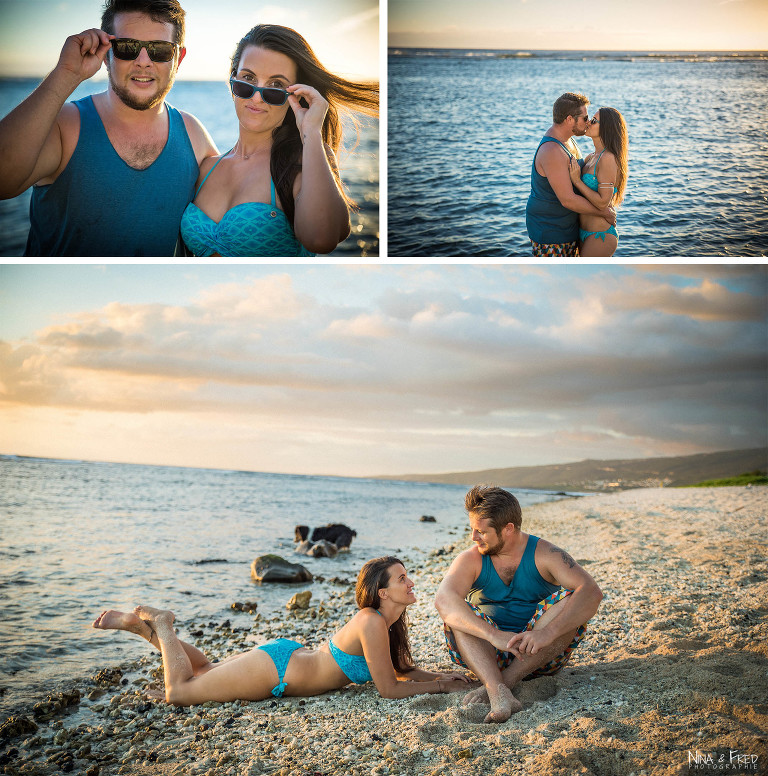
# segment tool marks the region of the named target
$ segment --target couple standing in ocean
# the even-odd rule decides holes
[[[494,486],[475,486],[464,499],[475,546],[457,555],[438,589],[435,605],[444,623],[445,640],[452,662],[470,669],[481,682],[467,693],[464,702],[490,705],[485,722],[503,722],[523,707],[511,690],[523,679],[557,673],[567,662],[571,652],[584,635],[587,621],[595,614],[603,595],[592,577],[562,549],[521,531],[522,513],[518,500],[508,491]],[[132,613],[105,611],[93,623],[94,628],[124,630],[143,638],[162,653],[165,691],[155,696],[175,705],[193,705],[208,701],[259,700],[286,695],[306,697],[338,689],[350,683],[373,681],[382,697],[397,699],[425,693],[443,693],[469,689],[469,678],[461,673],[440,673],[417,668],[412,659],[405,612],[416,599],[408,572],[397,558],[390,556],[366,562],[355,584],[358,612],[319,649],[310,649],[293,640],[281,638],[213,663],[202,651],[176,637],[173,612],[139,605]]]
[[[222,155],[198,119],[165,103],[184,56],[185,13],[178,0],[106,0],[100,27],[67,37],[57,65],[34,92],[0,122],[0,200],[15,197],[33,186],[26,256],[168,256],[188,252],[199,256],[298,257],[330,252],[350,234],[350,199],[343,190],[336,160],[341,141],[340,107],[349,107],[374,115],[378,109],[378,84],[349,81],[325,70],[304,38],[291,28],[270,24],[256,25],[240,41],[230,62],[229,85],[238,122],[238,141]],[[97,74],[104,63],[109,78],[107,91],[67,103],[78,85]]]
[[[620,113],[613,108],[601,107],[590,120],[588,113],[589,99],[582,94],[564,93],[553,105],[553,124],[546,132],[535,153],[531,173],[531,192],[526,209],[526,224],[535,257],[605,257],[613,255],[618,244],[615,207],[621,203],[626,185],[628,164],[628,146],[626,125]],[[584,159],[572,138],[585,135],[593,141],[595,150]]]

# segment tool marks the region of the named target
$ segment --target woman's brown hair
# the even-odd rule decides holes
[[[392,566],[398,564],[403,565],[399,559],[393,556],[386,556],[368,561],[362,568],[358,576],[356,587],[356,602],[360,609],[369,607],[379,609],[381,602],[379,595],[379,590],[388,586],[390,577],[390,570]],[[397,672],[404,673],[414,669],[407,629],[406,614],[404,610],[400,617],[389,629],[389,642],[392,664]]]
[[[608,107],[600,107],[599,112],[599,136],[605,147],[615,157],[618,169],[618,175],[617,180],[614,184],[617,190],[613,202],[615,206],[622,202],[627,180],[628,168],[628,134],[626,124],[621,114],[618,110]]]
[[[327,71],[321,64],[305,39],[293,29],[274,24],[260,24],[251,29],[239,43],[232,57],[230,76],[236,77],[243,51],[250,45],[284,54],[294,62],[297,68],[297,82],[315,88],[329,103],[322,129],[323,142],[337,154],[341,144],[342,130],[339,108],[353,109],[371,115],[378,115],[379,97],[378,83],[355,82],[346,80]],[[281,126],[274,130],[270,164],[270,172],[284,211],[293,226],[295,211],[293,187],[296,176],[301,171],[302,145],[293,110],[289,109]],[[336,166],[332,164],[333,173],[342,190],[340,177]],[[341,190],[348,205],[354,205],[350,198]]]

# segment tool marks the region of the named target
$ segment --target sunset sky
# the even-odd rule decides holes
[[[389,45],[397,47],[517,49],[596,50],[768,50],[768,3],[763,0],[662,0],[597,0],[587,3],[576,3],[564,0],[480,0],[469,5],[457,0],[389,0]]]
[[[766,324],[766,266],[570,266],[500,265],[304,266],[0,265],[0,453],[315,474],[363,475],[456,471],[579,460],[677,455],[766,445]]]
[[[186,40],[187,54],[179,69],[179,78],[191,80],[220,80],[228,71],[229,59],[240,39],[257,23],[276,23],[294,28],[306,38],[322,63],[335,73],[370,78],[378,77],[379,57],[379,4],[374,0],[293,0],[289,3],[260,3],[249,0],[181,0],[186,13]],[[0,76],[42,76],[54,68],[66,36],[99,26],[103,5],[102,0],[1,0],[0,5]],[[99,76],[107,78],[103,67]]]

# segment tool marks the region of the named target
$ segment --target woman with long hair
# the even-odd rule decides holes
[[[180,234],[191,253],[202,256],[306,256],[330,252],[350,234],[349,209],[353,204],[343,189],[336,160],[341,143],[342,131],[339,108],[348,108],[372,115],[378,114],[378,84],[348,81],[325,70],[304,38],[292,29],[277,25],[258,24],[240,41],[231,61],[229,84],[239,124],[239,136],[235,146],[223,155],[208,157],[201,165],[195,196],[183,215]]]
[[[386,698],[403,698],[425,693],[439,693],[466,690],[468,679],[460,673],[437,673],[417,668],[412,660],[405,616],[407,607],[416,601],[411,582],[402,563],[395,557],[389,556],[368,561],[359,573],[356,588],[356,599],[359,611],[319,649],[310,649],[295,641],[281,638],[213,663],[197,648],[178,639],[173,627],[174,615],[169,611],[138,605],[132,613],[105,611],[94,621],[93,628],[129,631],[142,637],[162,652],[166,702],[183,706],[213,701],[258,700],[286,695],[306,697],[337,689],[351,683],[374,682],[379,693]]]
[[[628,138],[626,124],[618,110],[608,107],[601,107],[589,122],[586,135],[593,140],[595,151],[587,156],[582,169],[572,159],[570,167],[571,179],[577,190],[596,207],[604,208],[611,204],[615,208],[622,202],[626,185],[628,169]],[[589,257],[613,256],[618,244],[618,233],[616,228],[600,216],[580,214],[580,238],[579,255]]]

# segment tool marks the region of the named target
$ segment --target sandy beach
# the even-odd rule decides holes
[[[516,690],[525,708],[502,725],[483,725],[486,706],[462,707],[462,694],[418,696],[404,701],[382,700],[372,683],[313,698],[217,704],[181,709],[147,701],[142,690],[162,676],[157,653],[116,673],[103,672],[78,690],[82,697],[59,698],[62,709],[16,719],[17,728],[3,724],[0,769],[7,774],[144,774],[212,776],[378,774],[578,774],[600,776],[649,776],[710,772],[768,773],[768,573],[765,487],[694,489],[639,489],[538,505],[524,510],[523,530],[542,536],[567,549],[595,578],[606,596],[573,660],[559,675],[523,683]],[[236,614],[226,623],[187,623],[179,616],[182,637],[194,631],[196,642],[217,658],[275,636],[295,637],[311,646],[326,640],[355,609],[351,588],[304,610],[270,618]],[[466,538],[410,562],[419,602],[410,609],[412,648],[419,666],[451,671],[433,598],[452,557],[470,543]],[[103,638],[128,639],[128,635],[109,633]]]

